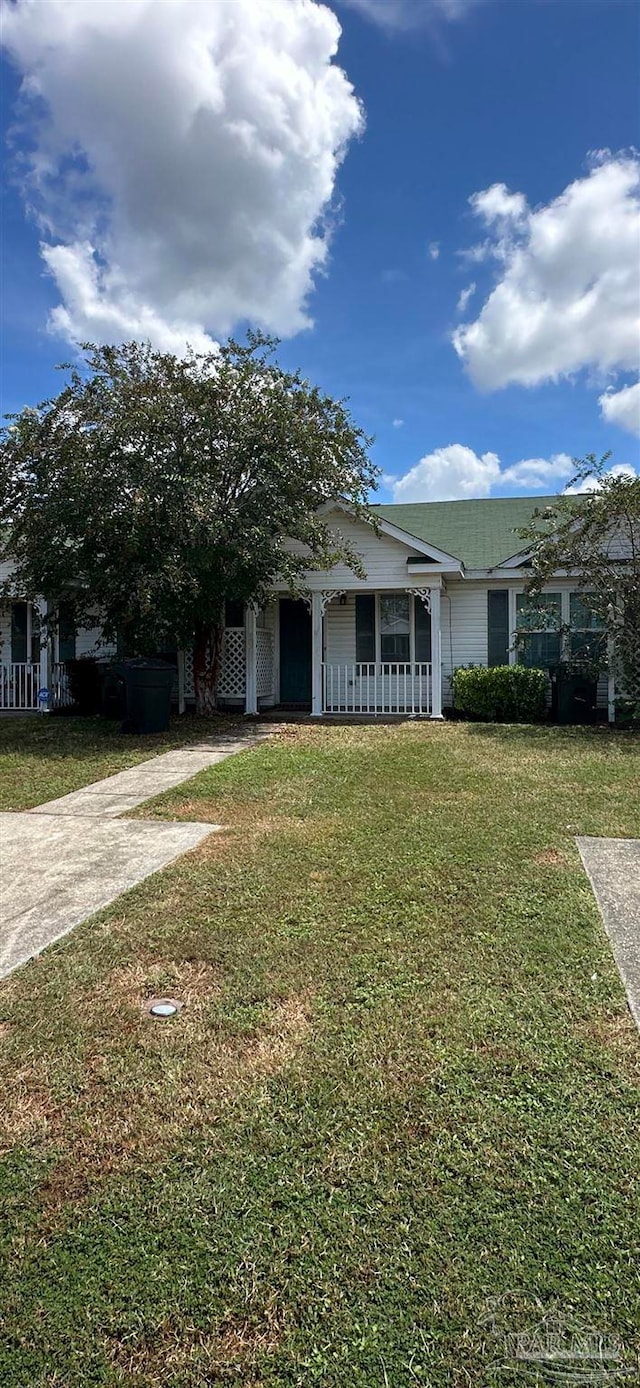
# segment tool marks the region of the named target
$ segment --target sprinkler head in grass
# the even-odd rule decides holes
[[[145,1005],[145,1009],[148,1015],[154,1019],[163,1020],[176,1016],[181,1010],[183,1005],[180,1001],[170,998],[151,998]]]

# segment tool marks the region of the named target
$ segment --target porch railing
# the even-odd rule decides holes
[[[366,714],[393,714],[430,715],[432,711],[432,663],[416,662],[407,663],[385,662],[383,663],[323,664],[323,710],[327,713]]]
[[[40,663],[25,662],[0,665],[0,709],[18,711],[38,709],[38,694],[40,686]]]
[[[71,707],[73,700],[71,693],[69,677],[64,663],[57,662],[52,665],[51,680],[51,686],[49,692],[49,706],[56,708]]]

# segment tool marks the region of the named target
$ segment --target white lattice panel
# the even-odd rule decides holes
[[[256,676],[257,692],[257,697],[270,697],[273,693],[273,635],[271,631],[266,629],[258,629],[256,634],[257,640]]]
[[[192,699],[195,697],[194,674],[193,663],[193,649],[187,649],[184,653],[184,690],[185,698]]]
[[[244,698],[245,692],[245,635],[244,628],[227,628],[224,634],[221,669],[218,687],[218,695],[222,698]]]

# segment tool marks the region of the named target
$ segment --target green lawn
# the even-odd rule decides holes
[[[639,1046],[574,841],[575,833],[640,835],[640,740],[631,735],[572,729],[407,724],[401,727],[289,728],[146,807],[146,813],[209,819],[229,826],[189,857],[138,888],[0,986],[3,1105],[7,1133],[0,1182],[4,1206],[2,1388],[229,1388],[463,1388],[536,1381],[519,1373],[493,1374],[502,1346],[486,1322],[488,1298],[514,1293],[505,1328],[514,1331],[548,1311],[620,1336],[630,1357],[639,1347]],[[151,1023],[141,1008],[148,994],[168,992],[186,1001],[177,1020]]]
[[[97,718],[67,718],[48,715],[39,715],[32,717],[6,716],[0,719],[0,810],[20,810],[27,809],[146,760],[164,751],[203,739],[230,724],[228,719],[173,718],[168,733],[159,735],[137,736],[120,734],[118,723]]]

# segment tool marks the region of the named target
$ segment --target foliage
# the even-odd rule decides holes
[[[574,656],[573,664],[586,666],[589,673],[603,667],[602,648],[608,637],[612,649],[616,682],[628,705],[640,704],[640,478],[623,471],[607,470],[609,453],[598,460],[593,454],[575,462],[576,472],[570,486],[577,489],[556,499],[550,507],[534,513],[531,524],[518,532],[531,550],[531,574],[525,589],[534,597],[561,572],[574,574],[584,607],[592,613],[594,627],[599,626],[604,634],[584,643],[583,659]],[[563,629],[563,636],[572,638],[571,627]]]
[[[326,568],[340,559],[360,573],[360,560],[345,539],[330,530],[320,508],[342,498],[356,514],[374,523],[365,501],[377,475],[367,456],[368,441],[345,407],[273,361],[274,340],[250,333],[246,346],[230,341],[216,353],[178,358],[135,342],[120,347],[84,345],[84,370],[72,369],[69,383],[56,398],[14,417],[4,432],[0,465],[0,522],[5,527],[4,556],[16,565],[5,591],[24,597],[45,596],[56,621],[60,600],[73,594],[76,624],[93,625],[98,610],[105,640],[121,639],[129,654],[160,650],[170,638],[193,648],[200,707],[213,706],[226,602],[261,603],[277,579],[298,590],[307,569]]]
[[[637,1246],[637,1038],[573,835],[633,836],[640,832],[640,739],[607,731],[452,723],[370,727],[283,728],[253,751],[228,760],[146,808],[148,815],[224,823],[229,830],[135,889],[1,984],[0,1062],[5,1153],[2,1163],[0,1382],[7,1388],[249,1388],[449,1388],[513,1382],[492,1372],[505,1347],[490,1340],[483,1318],[487,1300],[515,1289],[529,1298],[527,1327],[555,1308],[575,1323],[618,1334],[630,1358],[640,1345],[640,1283],[630,1273]],[[148,996],[180,996],[186,1006],[175,1021],[151,1023],[142,1010]],[[40,726],[24,719],[25,739]]]
[[[545,717],[546,707],[547,679],[544,670],[530,669],[520,665],[505,665],[493,667],[459,667],[452,672],[452,687],[456,711],[469,718],[495,722],[533,722]]]

